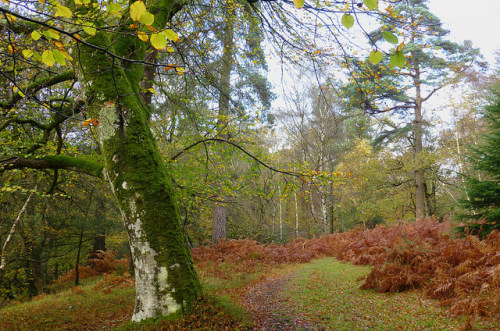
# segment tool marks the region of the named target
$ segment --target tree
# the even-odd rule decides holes
[[[151,98],[152,78],[160,67],[176,77],[191,74],[180,60],[173,63],[160,63],[158,53],[174,53],[183,42],[176,32],[178,28],[174,18],[192,2],[173,0],[128,1],[84,0],[65,1],[59,0],[33,2],[5,0],[0,8],[2,14],[0,47],[1,53],[0,72],[3,86],[0,105],[1,113],[0,135],[2,139],[0,163],[2,172],[28,168],[53,171],[54,179],[60,170],[69,170],[84,173],[103,179],[109,184],[120,210],[130,242],[136,277],[136,304],[132,319],[136,321],[189,309],[201,291],[181,221],[176,194],[168,168],[163,160],[151,128],[152,115]],[[100,153],[95,159],[80,157],[86,153],[72,150],[69,145],[77,145],[85,134],[95,137]],[[327,9],[319,7],[316,13],[338,13],[337,3],[324,2]],[[376,9],[376,2],[364,0],[370,10]],[[365,8],[352,5],[351,12],[364,12]],[[296,1],[294,7],[312,9],[300,1]],[[311,44],[305,41],[303,49],[307,49]],[[294,6],[289,2],[282,2],[287,6]],[[275,2],[266,2],[276,8]]]
[[[460,201],[462,206],[467,210],[467,214],[460,216],[466,220],[467,224],[461,228],[467,227],[470,233],[483,237],[495,229],[500,229],[500,85],[496,85],[493,90],[493,99],[491,104],[485,107],[483,113],[488,125],[487,133],[483,135],[483,142],[472,150],[469,160],[473,164],[473,169],[482,173],[481,179],[475,176],[467,176],[465,184],[465,197]]]
[[[423,117],[424,106],[436,92],[459,79],[461,74],[474,64],[478,54],[468,41],[462,45],[442,39],[450,32],[441,27],[440,20],[429,11],[425,0],[412,0],[398,3],[393,10],[405,20],[395,21],[369,35],[376,52],[382,41],[398,45],[394,55],[382,62],[374,56],[370,56],[370,62],[355,62],[357,68],[352,83],[347,86],[348,93],[357,106],[371,113],[393,112],[396,119],[392,127],[387,128],[382,138],[386,138],[396,134],[406,134],[414,155],[415,217],[420,219],[429,214],[425,209],[424,138],[425,129],[427,125]],[[403,67],[401,72],[396,71],[395,67]],[[402,43],[397,36],[403,37]],[[405,59],[405,52],[409,58]]]
[[[19,12],[1,8],[2,13],[11,19],[6,24],[7,34],[17,39],[4,47],[12,50],[11,61],[2,70],[14,88],[12,95],[2,105],[6,119],[1,128],[30,124],[33,129],[42,129],[48,137],[66,120],[85,109],[95,130],[102,155],[104,166],[67,155],[31,157],[38,147],[1,159],[5,170],[24,167],[57,169],[72,169],[103,178],[109,182],[118,204],[129,236],[136,276],[136,303],[133,320],[137,321],[190,308],[201,290],[181,224],[173,186],[167,169],[161,157],[149,127],[150,112],[141,96],[141,83],[144,76],[144,58],[149,45],[137,37],[146,24],[159,32],[150,36],[154,47],[164,48],[165,36],[163,30],[171,39],[178,40],[174,31],[164,28],[175,13],[182,9],[184,3],[160,0],[150,3],[148,15],[139,24],[138,19],[147,13],[141,0],[131,5],[124,24],[114,25],[123,10],[120,4],[110,4],[106,7],[92,6],[91,1],[77,1],[73,11],[60,3],[36,5],[45,15],[55,17],[58,24],[50,25],[35,18],[29,7],[21,6]],[[19,104],[38,101],[44,108],[38,108],[53,118],[48,124],[44,124],[45,118],[22,120],[23,115],[20,111],[8,112]],[[41,37],[37,30],[41,30],[45,49],[42,55],[36,56],[34,49],[26,48],[35,58],[34,63],[20,58],[16,48],[35,42]],[[74,82],[59,101],[49,101],[48,88],[76,80],[78,75],[79,85],[87,87],[82,92],[72,89]],[[29,86],[18,75],[19,70],[36,72]],[[74,62],[76,71],[62,71],[54,64],[64,65],[68,57]],[[73,43],[64,45],[58,39],[68,38]],[[46,77],[44,65],[52,72],[52,77]],[[83,25],[84,29],[77,34],[72,29]],[[79,21],[78,17],[83,17],[85,21]]]

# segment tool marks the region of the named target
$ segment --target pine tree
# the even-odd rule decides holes
[[[478,147],[472,150],[472,153],[469,159],[473,165],[473,169],[480,172],[482,175],[480,179],[474,176],[467,177],[465,183],[465,197],[459,203],[468,211],[460,217],[466,221],[466,225],[459,228],[463,231],[468,230],[469,233],[476,234],[482,237],[486,235],[495,229],[500,230],[500,84],[496,84],[493,91],[494,101],[489,105],[484,108],[483,114],[489,125],[489,130],[483,137],[483,143]]]
[[[369,62],[353,62],[354,74],[351,82],[345,89],[346,95],[350,97],[351,105],[373,114],[388,112],[392,113],[395,123],[386,123],[388,127],[381,134],[381,140],[405,136],[409,142],[414,157],[415,209],[415,217],[419,219],[430,215],[425,205],[425,169],[424,160],[426,123],[424,113],[426,106],[436,92],[459,79],[464,71],[475,63],[478,55],[477,50],[472,48],[470,42],[460,44],[445,40],[450,31],[442,28],[440,20],[428,10],[427,0],[413,0],[401,2],[393,8],[405,20],[396,20],[370,34],[370,40],[376,50],[387,42],[397,45],[398,54],[406,61],[399,62],[397,56],[385,59],[376,65]],[[400,71],[395,67],[401,67]]]

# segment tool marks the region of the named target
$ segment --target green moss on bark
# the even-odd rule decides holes
[[[92,92],[98,96],[99,103],[95,111],[103,112],[98,129],[101,133],[101,146],[105,161],[106,171],[123,214],[130,235],[135,236],[131,229],[139,217],[141,222],[141,236],[138,240],[145,240],[154,251],[158,269],[164,267],[168,272],[168,288],[162,290],[157,283],[157,290],[163,295],[170,295],[185,309],[190,309],[201,290],[199,281],[193,266],[191,254],[185,243],[185,234],[180,222],[180,217],[173,185],[167,169],[162,160],[148,124],[148,112],[140,98],[138,77],[140,69],[132,73],[127,72],[106,54],[84,46],[80,59]],[[114,51],[108,36],[102,32],[89,39],[90,42],[104,48]],[[112,109],[116,116],[105,114]],[[142,45],[131,43],[135,48]],[[113,105],[103,110],[106,104]],[[160,270],[155,270],[156,275],[160,275]],[[136,250],[134,254],[143,254]],[[143,51],[137,49],[138,54]]]

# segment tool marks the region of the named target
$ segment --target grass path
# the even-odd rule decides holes
[[[466,323],[465,318],[450,318],[445,309],[438,307],[436,301],[425,299],[419,291],[389,294],[358,289],[361,283],[358,279],[369,273],[370,268],[341,262],[333,258],[325,258],[302,265],[280,277],[273,276],[266,282],[254,285],[247,289],[248,293],[243,305],[256,316],[257,329],[296,330],[450,330],[461,330]],[[496,330],[500,325],[491,322],[481,321],[474,324],[477,329]]]

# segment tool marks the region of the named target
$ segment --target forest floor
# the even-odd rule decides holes
[[[82,286],[65,290],[55,294],[41,296],[29,302],[13,304],[0,310],[0,330],[93,330],[118,328],[124,330],[357,330],[365,329],[386,330],[460,330],[467,326],[473,329],[494,330],[500,328],[500,324],[491,320],[468,321],[463,317],[451,317],[433,300],[425,299],[420,291],[412,291],[401,293],[379,293],[372,290],[359,290],[362,277],[369,273],[370,267],[341,262],[333,258],[322,258],[303,264],[283,264],[250,273],[233,271],[221,278],[209,277],[200,270],[206,294],[192,313],[176,320],[163,319],[136,324],[128,323],[133,309],[134,291],[130,281],[120,276],[85,280]],[[231,266],[226,264],[227,271],[231,271]]]

